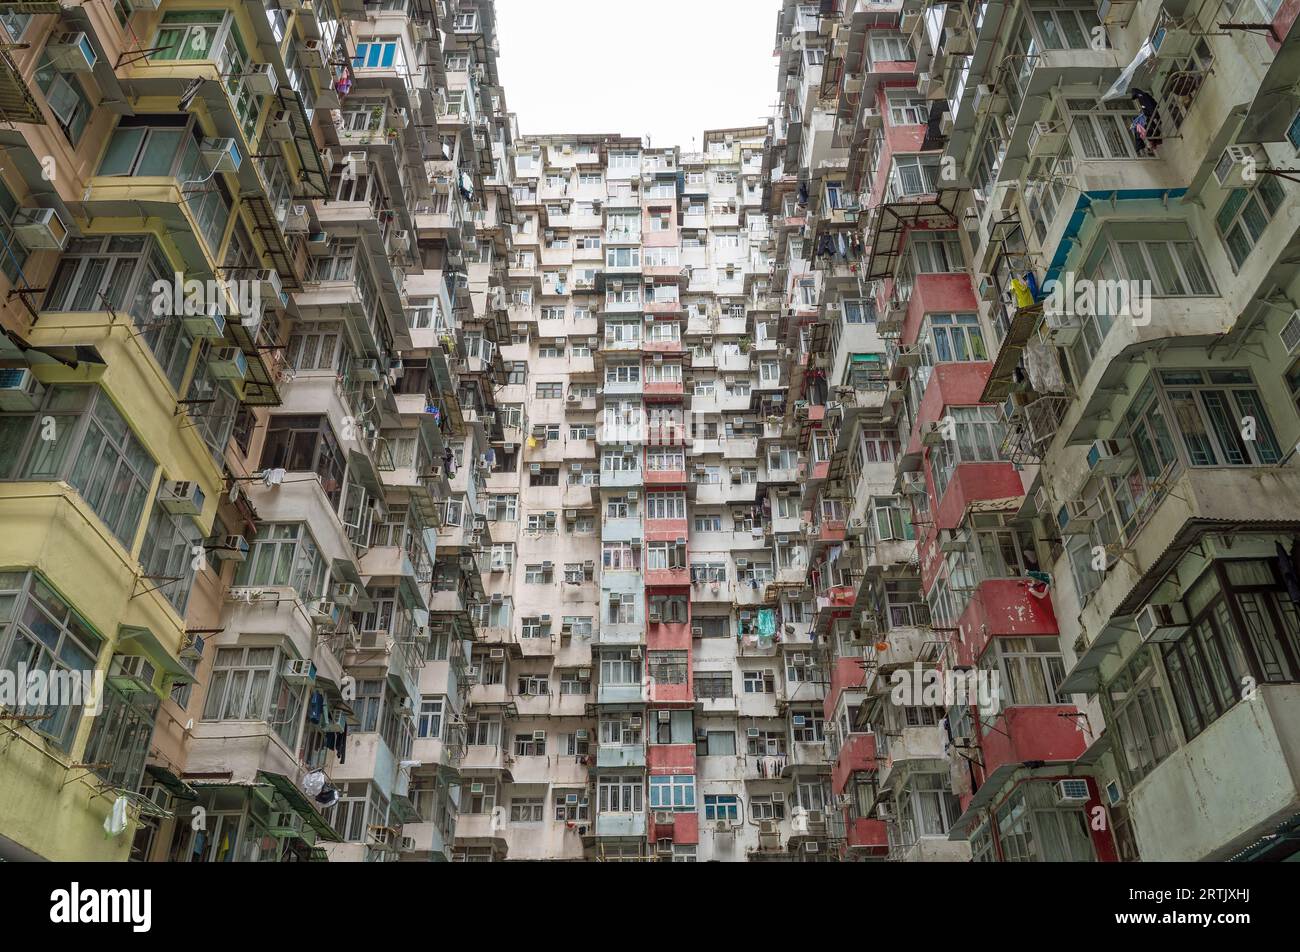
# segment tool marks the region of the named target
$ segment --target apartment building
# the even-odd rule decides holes
[[[511,126],[498,80],[492,3],[302,1],[267,10],[262,4],[172,2],[83,7],[44,2],[0,5],[6,158],[2,178],[5,305],[0,397],[4,590],[0,650],[6,672],[83,672],[102,694],[6,696],[0,728],[0,857],[164,861],[376,861],[448,859],[453,842],[468,658],[482,583],[477,560],[479,471],[470,462],[501,434],[492,412],[502,365],[481,357],[506,329],[487,304],[494,263],[505,259]]]
[[[1300,443],[1294,160],[1300,145],[1291,1],[931,4],[912,0],[773,0],[779,99],[769,123],[705,131],[699,152],[608,133],[521,136],[500,82],[492,0],[295,0],[280,7],[186,0],[78,6],[0,2],[0,286],[0,858],[162,861],[1084,861],[1282,859],[1293,854],[1300,807],[1295,729],[1300,673],[1300,500],[1291,448]]]
[[[783,4],[778,25],[782,99],[771,151],[768,206],[792,316],[802,324],[791,399],[809,428],[803,510],[834,530],[836,516],[849,519],[843,548],[809,552],[809,584],[818,594],[816,624],[846,634],[819,643],[829,682],[826,717],[842,718],[831,792],[844,798],[849,843],[895,860],[1057,861],[1279,859],[1293,853],[1298,791],[1292,718],[1296,688],[1294,517],[1296,274],[1293,264],[1297,104],[1286,65],[1295,8],[1279,3],[942,4],[833,1]]]

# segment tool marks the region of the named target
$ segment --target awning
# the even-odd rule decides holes
[[[198,796],[197,791],[173,772],[160,764],[146,764],[145,770],[158,784],[166,789],[175,796],[182,799],[195,800]]]
[[[1270,833],[1264,835],[1248,846],[1227,859],[1226,862],[1261,862],[1290,860],[1300,849],[1300,812],[1287,818]]]
[[[1287,131],[1300,109],[1300,32],[1290,27],[1260,83],[1235,141],[1243,143],[1268,143],[1285,141]]]
[[[97,377],[107,369],[107,363],[94,346],[86,345],[35,347],[13,331],[0,327],[0,359],[22,361],[33,367],[42,364],[59,364],[75,369],[86,368],[94,371]]]
[[[259,771],[259,776],[273,786],[316,832],[320,840],[331,842],[341,842],[341,839],[329,825],[324,818],[296,785],[281,775],[265,771]]]
[[[45,119],[16,65],[7,51],[0,51],[0,119],[7,123],[45,124]]]
[[[176,658],[169,652],[149,628],[135,626],[121,626],[118,630],[119,647],[131,646],[139,649],[158,667],[162,669],[174,682],[189,683],[195,680],[190,671]]]

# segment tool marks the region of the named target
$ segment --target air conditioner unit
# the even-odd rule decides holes
[[[186,330],[194,337],[202,339],[219,340],[225,338],[226,318],[221,312],[218,306],[214,303],[206,313],[185,315],[182,319],[182,323]]]
[[[778,831],[778,825],[776,821],[772,820],[759,821],[760,833],[764,835],[775,835]]]
[[[249,551],[249,544],[243,535],[232,535],[222,536],[212,547],[211,551],[216,558],[223,561],[245,561]]]
[[[1061,347],[1070,347],[1076,340],[1081,330],[1081,322],[1078,315],[1060,312],[1050,308],[1045,308],[1043,313],[1044,323],[1054,344]]]
[[[1067,133],[1062,123],[1051,121],[1040,120],[1035,122],[1031,128],[1028,141],[1028,151],[1031,159],[1040,157],[1056,155],[1065,143]]]
[[[674,814],[669,811],[656,811],[654,814],[654,824],[658,826],[663,826],[672,825]]]
[[[751,727],[746,730],[747,738],[753,738],[755,739],[761,737],[761,731],[757,728]]]
[[[1054,784],[1058,804],[1079,804],[1086,803],[1091,799],[1086,779],[1061,779]]]
[[[631,659],[636,660],[640,660],[642,655],[640,646],[631,648],[629,655]]]
[[[382,375],[379,360],[372,358],[353,358],[351,369],[353,378],[360,381],[371,382],[378,382]]]
[[[1091,512],[1093,507],[1083,499],[1077,499],[1068,501],[1058,512],[1057,518],[1058,526],[1063,535],[1088,535],[1097,519]]]
[[[771,794],[772,802],[775,803],[782,803],[786,802],[786,795],[784,791],[775,791]]]
[[[22,207],[13,214],[13,230],[15,235],[26,249],[33,251],[40,250],[63,250],[68,238],[68,229],[54,208]]]
[[[234,138],[205,138],[200,147],[200,152],[207,162],[209,168],[213,169],[217,172],[226,172],[233,173],[238,171],[242,163],[242,154]]]
[[[1122,787],[1118,779],[1112,779],[1105,784],[1105,794],[1108,805],[1113,807],[1119,805],[1123,800],[1124,796]]]
[[[289,112],[283,108],[273,112],[267,120],[267,133],[271,139],[278,141],[290,141],[293,137],[293,126]]]
[[[310,68],[323,68],[328,57],[328,50],[323,42],[317,39],[306,39],[299,48],[299,60],[306,66]]]
[[[164,483],[159,495],[159,500],[166,511],[172,514],[180,515],[197,516],[202,512],[205,500],[204,493],[194,481],[171,481]]]
[[[253,64],[244,72],[243,79],[244,88],[249,92],[258,96],[270,96],[276,92],[278,85],[278,80],[273,66],[270,62]]]
[[[1231,145],[1225,149],[1214,169],[1215,178],[1222,189],[1249,188],[1255,184],[1259,170],[1267,167],[1267,160],[1263,153],[1251,146],[1243,145]]]
[[[643,726],[643,719],[639,716],[634,716],[628,719],[629,728],[633,730],[640,730]]]
[[[1089,470],[1094,472],[1111,475],[1119,475],[1126,469],[1132,458],[1132,448],[1127,440],[1116,439],[1096,440],[1089,449],[1086,457]]]
[[[45,389],[30,370],[25,368],[0,368],[0,410],[9,411],[29,411],[36,410],[43,400]]]
[[[945,539],[941,542],[940,547],[941,551],[945,553],[961,552],[967,549],[970,541],[970,529],[955,529],[948,533]]]
[[[46,52],[52,64],[60,70],[81,73],[91,73],[98,60],[98,56],[88,36],[82,32],[65,32],[54,37],[46,46]]]
[[[1189,622],[1187,611],[1181,603],[1148,603],[1135,617],[1135,623],[1143,642],[1164,642],[1178,639],[1186,632]]]
[[[806,853],[818,853],[820,850],[820,844],[816,841],[810,840],[804,842],[804,849]]]
[[[1189,29],[1180,27],[1161,28],[1151,37],[1157,60],[1182,59],[1190,55],[1198,38]]]
[[[803,728],[806,724],[806,717],[803,715],[794,715],[792,718],[792,726],[796,728]]]
[[[285,681],[292,685],[310,685],[316,681],[316,666],[311,660],[305,659],[286,660],[282,675]]]
[[[1279,333],[1288,355],[1293,354],[1300,346],[1300,310],[1295,310],[1290,316]]]
[[[123,693],[136,694],[151,693],[155,672],[155,666],[145,656],[117,654],[113,656],[107,679],[110,684]]]
[[[536,742],[545,742],[546,738],[546,730],[535,730],[533,733],[533,740]]]
[[[247,377],[247,358],[241,350],[232,347],[219,349],[213,352],[208,361],[208,369],[212,376],[218,379],[242,381]]]
[[[922,494],[926,492],[926,485],[924,473],[919,471],[903,473],[903,492],[911,494]]]
[[[350,607],[356,604],[359,594],[359,585],[349,582],[341,582],[335,584],[331,591],[331,598],[337,604]]]

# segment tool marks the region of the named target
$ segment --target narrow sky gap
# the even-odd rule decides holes
[[[652,4],[615,0],[498,0],[496,6],[500,45],[500,72],[510,110],[517,114],[520,132],[526,135],[593,132],[648,137],[653,147],[678,145],[687,150],[700,147],[703,130],[757,124],[769,116],[776,89],[776,59],[772,54],[778,4],[769,0],[659,0]]]

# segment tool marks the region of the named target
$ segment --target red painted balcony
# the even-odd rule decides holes
[[[836,761],[832,766],[832,790],[837,796],[844,791],[855,772],[873,772],[876,768],[876,738],[874,734],[852,734],[841,747]]]
[[[647,766],[651,774],[694,774],[696,765],[696,749],[694,744],[652,744],[647,749]],[[652,736],[657,725],[654,721],[655,712],[650,713],[650,728]]]
[[[860,687],[865,684],[866,676],[861,658],[836,658],[831,671],[830,685],[824,703],[824,713],[828,720],[834,717],[841,693],[846,689]]]
[[[649,589],[654,588],[663,588],[690,587],[689,568],[683,567],[681,568],[655,569],[648,569],[644,571],[645,587]]]
[[[835,543],[842,542],[845,538],[847,524],[842,520],[823,519],[817,530],[816,541],[827,543]]]
[[[1079,719],[1074,716],[1078,709],[1072,705],[1048,705],[1044,706],[1014,706],[1006,708],[982,734],[981,743],[986,778],[1005,765],[1017,765],[1025,761],[1071,762],[1081,755],[1086,747],[1085,734],[1078,729]]]
[[[674,815],[673,836],[674,843],[681,845],[694,845],[699,843],[699,812],[678,812]]]
[[[681,485],[687,482],[685,467],[681,469],[645,469],[644,474],[644,482],[647,486],[662,485]]]
[[[684,396],[684,383],[680,381],[644,382],[643,387],[643,395],[645,399],[662,401],[669,400],[681,400]]]
[[[846,829],[846,844],[849,849],[882,855],[888,852],[889,847],[887,826],[885,822],[877,819],[853,819],[848,821]]]

